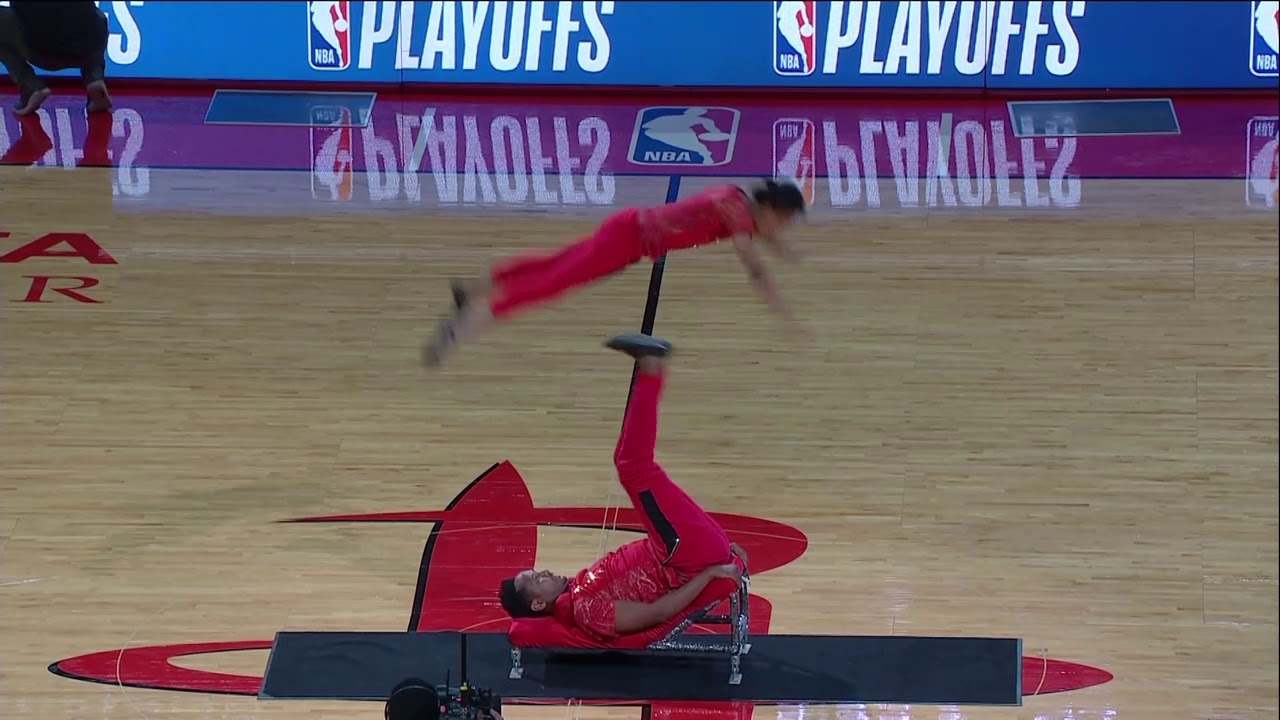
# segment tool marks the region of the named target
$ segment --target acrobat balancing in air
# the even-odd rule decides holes
[[[771,309],[791,325],[794,320],[758,250],[760,245],[787,261],[797,261],[798,254],[783,237],[783,231],[807,210],[801,189],[789,181],[766,180],[749,190],[733,185],[714,186],[677,202],[649,208],[627,208],[607,217],[593,233],[548,253],[506,259],[492,266],[489,277],[469,283],[452,282],[454,313],[439,322],[436,334],[423,348],[423,363],[430,368],[441,365],[461,345],[520,312],[551,301],[569,291],[618,272],[646,257],[655,260],[673,251],[689,249],[730,239],[751,280]]]

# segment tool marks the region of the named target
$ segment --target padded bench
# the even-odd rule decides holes
[[[607,642],[600,641],[577,628],[568,627],[548,616],[514,619],[508,632],[512,665],[509,677],[514,680],[523,677],[522,651],[536,649],[549,652],[576,653],[596,651],[660,651],[683,654],[706,654],[727,655],[730,661],[729,685],[741,684],[741,657],[749,652],[749,577],[744,566],[739,581],[724,578],[715,580],[708,584],[685,611],[671,618],[666,622],[642,632],[616,637]],[[695,625],[729,626],[728,640],[698,641],[690,637],[689,629]],[[711,614],[727,601],[729,606],[728,614]]]

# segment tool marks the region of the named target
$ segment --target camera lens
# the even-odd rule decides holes
[[[440,713],[440,701],[434,688],[421,680],[406,680],[392,690],[386,704],[384,714],[386,720],[438,720]]]

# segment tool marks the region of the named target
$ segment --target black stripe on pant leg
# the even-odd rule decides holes
[[[651,491],[641,491],[638,495],[643,512],[647,516],[659,537],[667,549],[667,555],[664,562],[671,559],[680,543],[680,538],[674,527],[662,511]]]

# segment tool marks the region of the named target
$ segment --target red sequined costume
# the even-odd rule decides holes
[[[644,523],[648,535],[606,555],[572,579],[566,592],[557,599],[553,614],[560,623],[578,627],[605,641],[615,637],[615,601],[655,602],[708,567],[733,561],[730,543],[723,529],[665,473],[654,457],[657,432],[658,406],[666,375],[638,372],[614,457],[620,481]]]
[[[687,249],[755,231],[755,223],[749,198],[742,189],[730,184],[710,188],[684,200],[649,209],[627,208],[608,217],[593,234],[569,244],[551,254],[519,257],[496,265],[491,272],[492,291],[489,310],[495,318],[505,318],[523,308],[552,299],[571,289],[619,271],[647,256],[657,258],[672,250]]]

